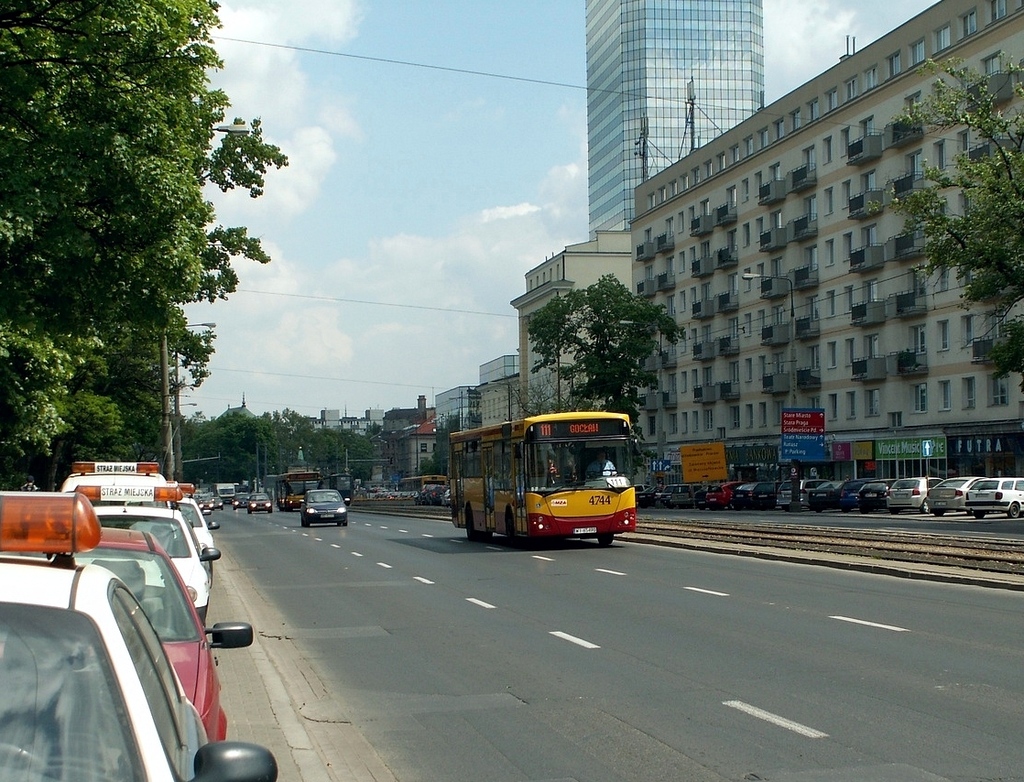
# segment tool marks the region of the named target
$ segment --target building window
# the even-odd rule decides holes
[[[864,72],[864,90],[867,91],[875,88],[878,84],[878,80],[877,67],[873,66]]]
[[[1006,0],[991,0],[990,4],[991,16],[992,22],[1005,17],[1007,12],[1006,7]]]
[[[937,322],[938,330],[938,350],[943,351],[948,351],[950,347],[949,334],[949,320],[942,320]]]
[[[826,92],[826,112],[834,110],[838,107],[838,91],[836,87]]]
[[[808,102],[808,113],[809,121],[813,121],[818,119],[820,115],[819,101],[817,97]]]
[[[921,383],[914,386],[914,412],[921,413],[927,412],[927,383]]]
[[[837,359],[837,353],[838,345],[836,341],[829,341],[826,345],[826,352],[827,368],[832,369],[836,368],[838,366]]]
[[[991,384],[992,395],[991,406],[1005,406],[1009,404],[1009,389],[1007,377],[991,377]]]
[[[833,149],[832,136],[830,135],[822,138],[822,153],[823,163],[826,164],[831,163],[833,159]]]
[[[850,391],[846,393],[847,417],[849,419],[856,419],[857,415],[856,395],[856,391]]]
[[[866,416],[871,417],[876,417],[880,415],[880,389],[868,389],[865,393],[865,398]]]
[[[895,77],[902,72],[901,57],[901,51],[897,51],[888,57],[888,74],[889,78]]]
[[[940,411],[950,411],[952,406],[951,387],[951,382],[948,380],[942,380],[938,382],[940,398]]]
[[[774,121],[774,135],[776,140],[782,139],[785,135],[785,118],[780,118]]]
[[[740,428],[740,406],[736,405],[737,406],[730,406],[730,425],[733,430],[736,430]]]
[[[910,59],[910,64],[912,67],[921,64],[925,59],[925,48],[924,39],[920,39],[910,45],[909,49]]]
[[[744,154],[748,157],[754,154],[754,139],[752,135],[744,138],[743,140]]]
[[[857,77],[853,77],[845,83],[845,98],[847,102],[855,99],[858,95],[858,82]]]
[[[950,26],[947,24],[935,31],[934,51],[938,52],[950,46]]]
[[[977,17],[976,10],[972,9],[961,17],[961,21],[962,37],[966,37],[974,34],[977,30]]]
[[[704,413],[704,431],[709,432],[714,431],[714,413],[713,409],[707,409],[703,411]]]
[[[827,408],[829,420],[838,420],[838,394],[834,393],[830,393],[827,398],[828,402],[828,406]]]
[[[419,444],[419,451],[422,453],[427,453],[427,443],[424,442]]]
[[[976,383],[974,377],[965,377],[963,380],[963,407],[966,409],[974,409],[976,405]]]
[[[987,75],[993,75],[1001,72],[1001,54],[996,54],[983,59],[982,64],[982,70]]]
[[[758,132],[759,138],[759,144],[761,149],[766,148],[769,144],[769,132],[768,128],[763,128]]]
[[[799,108],[791,112],[790,116],[791,120],[791,126],[794,131],[800,128],[802,124],[801,115],[801,111]]]
[[[968,347],[974,342],[974,315],[966,315],[961,318],[962,326],[962,347]]]

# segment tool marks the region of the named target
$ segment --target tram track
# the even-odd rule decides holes
[[[640,517],[636,533],[626,533],[622,538],[642,542],[688,542],[769,550],[778,549],[835,555],[860,556],[893,563],[904,562],[962,568],[991,573],[1024,575],[1024,543],[1004,538],[951,535],[926,532],[883,531],[806,525],[765,523],[747,524],[737,521],[652,518]],[[447,508],[415,505],[398,502],[374,502],[353,504],[353,510],[449,520],[450,514]]]

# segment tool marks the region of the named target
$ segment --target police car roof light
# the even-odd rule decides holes
[[[101,533],[101,525],[90,502],[82,493],[38,492],[34,493],[12,492],[0,492],[0,552],[67,554],[91,550],[99,544]]]
[[[83,484],[76,487],[76,491],[82,494],[92,502],[101,501],[121,502],[130,501],[177,502],[184,498],[180,485],[174,484],[159,486],[106,486],[99,484]]]
[[[177,485],[181,490],[184,496],[193,496],[196,492],[194,484],[190,483],[180,483],[168,485]]]
[[[71,474],[92,474],[96,473],[105,474],[160,474],[160,465],[156,462],[101,462],[77,461],[72,463]]]

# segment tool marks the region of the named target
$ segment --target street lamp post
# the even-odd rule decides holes
[[[163,466],[164,474],[178,481],[183,480],[181,445],[181,411],[178,354],[176,349],[174,353],[173,385],[171,376],[167,336],[165,331],[161,337],[162,414]],[[211,329],[216,327],[216,323],[185,324],[185,328],[200,328]],[[173,412],[171,408],[171,398],[173,390]]]
[[[776,280],[784,282],[788,285],[789,309],[789,350],[788,371],[790,408],[795,408],[797,403],[796,335],[795,308],[795,290],[793,281],[789,276],[766,275],[747,272],[742,275],[744,280]],[[788,512],[798,512],[800,508],[800,460],[791,458],[789,475],[790,481],[790,502],[788,506]],[[780,433],[780,444],[782,438]]]

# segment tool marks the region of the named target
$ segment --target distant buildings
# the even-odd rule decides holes
[[[764,74],[762,0],[587,0],[586,7],[590,232],[627,229],[633,216],[634,188],[645,179],[685,156],[692,144],[703,145],[763,106]]]

